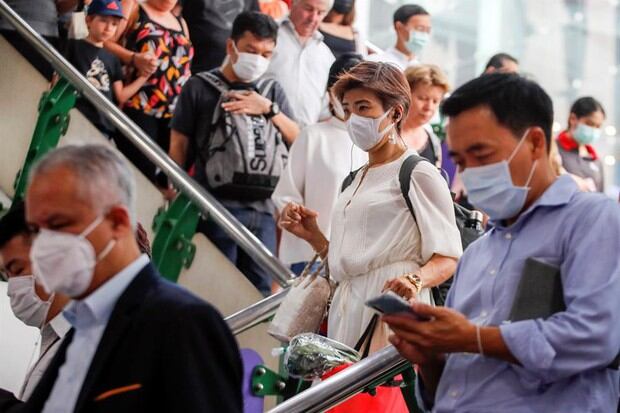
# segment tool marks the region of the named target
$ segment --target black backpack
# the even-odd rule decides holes
[[[470,244],[481,236],[484,232],[481,226],[481,216],[479,212],[470,210],[456,203],[453,203],[457,227],[460,233],[463,250],[465,250]],[[410,188],[412,172],[420,162],[428,162],[428,160],[418,155],[411,155],[404,160],[399,172],[399,180],[402,194],[414,220],[417,221],[411,200],[408,195]],[[431,289],[433,296],[436,305],[444,305],[447,294],[453,281],[453,276],[443,283]],[[341,188],[341,192],[351,185],[361,168],[350,173],[343,182]]]

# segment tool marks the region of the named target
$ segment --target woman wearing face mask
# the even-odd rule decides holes
[[[364,305],[366,300],[379,294],[387,288],[407,299],[431,302],[430,287],[440,284],[452,275],[462,251],[460,236],[456,226],[452,202],[447,185],[434,165],[423,161],[413,170],[409,195],[417,220],[413,219],[400,189],[399,172],[403,161],[414,153],[403,143],[400,132],[411,102],[409,86],[403,74],[393,64],[365,62],[358,65],[342,76],[331,89],[335,97],[342,101],[349,135],[356,146],[368,153],[368,164],[355,174],[351,184],[340,195],[333,210],[329,242],[318,226],[316,212],[306,207],[293,203],[286,205],[280,220],[281,227],[308,242],[314,250],[329,258],[329,268],[332,276],[339,284],[333,298],[328,321],[328,336],[350,346],[354,346],[372,319],[373,311]],[[380,324],[374,332],[371,343],[371,352],[387,345],[388,328]]]
[[[591,97],[582,97],[573,103],[570,112],[568,123],[568,129],[559,134],[557,138],[558,149],[561,157],[563,168],[574,177],[582,190],[603,192],[604,186],[603,165],[593,145],[601,138],[601,128],[606,116],[604,109],[598,101]]]
[[[365,57],[366,53],[365,43],[360,34],[353,25],[355,18],[355,0],[335,0],[334,5],[321,24],[319,30],[324,36],[323,40],[330,49],[336,58],[346,53],[358,53]]]
[[[186,23],[182,18],[174,14],[177,0],[147,0],[143,2],[127,1],[123,3],[128,20],[123,32],[117,34],[119,44],[106,43],[106,47],[127,64],[127,81],[131,82],[142,73],[148,73],[150,77],[140,90],[124,104],[123,111],[155,141],[167,152],[170,139],[169,124],[178,98],[183,87],[191,75],[190,66],[194,53]],[[167,186],[166,180],[156,181],[156,168],[123,134],[116,134],[115,141],[119,149],[152,181],[158,182],[160,186]],[[137,65],[136,59],[142,59],[146,55],[154,65]]]
[[[440,169],[442,162],[441,142],[431,128],[429,123],[435,114],[443,97],[450,89],[447,78],[440,68],[434,65],[421,64],[407,69],[405,73],[411,91],[412,101],[408,116],[403,125],[402,134],[403,139],[409,148],[416,150],[421,156],[427,159]]]
[[[305,128],[290,148],[288,163],[271,198],[280,212],[291,201],[318,212],[318,226],[325,235],[330,233],[331,212],[338,197],[343,180],[350,171],[358,169],[369,160],[366,153],[351,143],[344,120],[344,114],[340,103],[330,92],[330,111],[332,116],[328,120]],[[296,274],[300,274],[309,260],[314,256],[312,249],[306,242],[286,231],[282,235],[279,250],[279,258],[291,267]],[[332,63],[327,87],[328,91],[342,73],[350,69],[362,61],[362,56],[354,54],[345,54]]]

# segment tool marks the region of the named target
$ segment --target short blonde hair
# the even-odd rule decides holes
[[[430,64],[421,64],[408,68],[405,72],[405,76],[411,90],[415,89],[419,85],[433,86],[442,88],[445,93],[449,92],[451,88],[447,77],[443,71],[438,66]]]

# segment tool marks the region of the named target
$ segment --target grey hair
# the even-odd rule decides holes
[[[335,0],[324,0],[327,4],[327,11],[329,12],[332,8],[334,4]],[[292,3],[295,4],[300,2],[302,0],[293,0]]]
[[[28,179],[29,187],[36,176],[47,173],[59,167],[66,167],[73,171],[78,178],[78,191],[80,196],[101,212],[105,212],[110,207],[116,205],[123,205],[128,209],[132,227],[136,227],[135,208],[135,182],[133,174],[126,161],[118,152],[106,145],[88,144],[86,145],[71,145],[63,146],[47,153],[32,167]]]

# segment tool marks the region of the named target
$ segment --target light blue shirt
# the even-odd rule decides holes
[[[137,259],[113,277],[84,299],[71,302],[63,313],[75,330],[73,338],[67,349],[65,362],[61,367],[56,381],[43,409],[43,413],[56,413],[73,412],[84,380],[115,305],[124,291],[137,275],[149,262],[148,256],[143,254]]]
[[[509,227],[493,222],[487,234],[470,246],[461,259],[446,305],[458,310],[476,324],[499,327],[504,341],[521,366],[478,354],[453,354],[449,356],[437,390],[433,412],[488,413],[583,412],[615,412],[619,394],[619,372],[606,368],[620,351],[620,206],[601,195],[581,193],[570,177],[564,176],[555,181],[540,198]],[[545,319],[526,320],[512,323],[507,321],[525,261],[529,256],[559,267],[561,272],[566,310]]]

